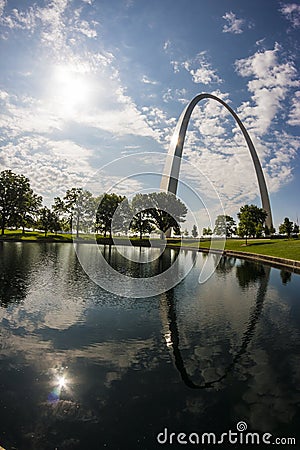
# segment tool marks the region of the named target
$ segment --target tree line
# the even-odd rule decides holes
[[[75,230],[77,238],[80,231],[85,232],[92,231],[112,238],[112,232],[125,232],[129,230],[138,234],[141,239],[144,235],[158,230],[165,233],[168,229],[172,228],[175,236],[182,234],[187,237],[188,231],[181,231],[181,224],[185,221],[187,209],[183,202],[174,195],[161,192],[154,192],[147,194],[136,194],[130,201],[124,196],[113,193],[105,193],[99,196],[95,196],[90,192],[82,188],[76,188],[68,189],[63,197],[55,197],[52,207],[43,206],[42,197],[35,194],[27,177],[14,173],[10,170],[0,171],[0,223],[2,236],[7,228],[21,228],[24,234],[26,229],[34,229],[43,230],[46,236],[48,232],[71,231]],[[215,226],[213,230],[209,227],[203,229],[203,236],[209,236],[213,235],[231,237],[235,235],[245,238],[259,238],[264,235],[268,236],[274,233],[275,229],[269,230],[265,225],[267,214],[263,209],[253,205],[243,205],[237,215],[239,219],[239,225],[230,215],[219,215],[215,222]],[[299,233],[299,226],[291,221],[286,217],[279,227],[279,232],[288,236]],[[194,238],[198,237],[198,231],[195,224],[190,232]]]
[[[237,215],[239,219],[238,226],[232,216],[226,215],[219,215],[216,220],[214,229],[212,231],[209,227],[203,229],[203,235],[216,235],[230,237],[237,235],[246,239],[246,244],[249,237],[260,238],[264,235],[267,236],[274,233],[276,229],[269,230],[265,223],[267,217],[267,213],[264,209],[260,208],[255,205],[243,205]]]
[[[141,239],[145,233],[150,233],[155,230],[159,230],[165,233],[170,228],[179,233],[180,223],[184,221],[187,213],[187,207],[174,195],[161,192],[154,192],[147,194],[137,194],[130,201],[124,196],[113,193],[105,193],[99,196],[95,196],[90,192],[82,188],[76,188],[68,189],[63,197],[55,197],[53,204],[50,208],[42,205],[42,197],[35,194],[31,188],[29,179],[22,175],[16,174],[9,170],[0,171],[0,215],[1,233],[4,234],[6,228],[22,228],[23,233],[28,229],[35,229],[44,230],[46,236],[48,232],[71,231],[75,230],[77,238],[80,231],[87,232],[91,231],[112,237],[112,232],[125,232],[130,230],[139,234]]]
[[[209,235],[207,236],[216,235],[230,237],[236,235],[246,239],[246,244],[248,238],[259,238],[271,235],[275,233],[275,228],[269,229],[265,224],[267,213],[264,209],[260,208],[255,205],[243,205],[237,215],[239,219],[238,226],[235,221],[231,216],[225,215],[219,215],[215,222],[215,226],[213,230],[208,227],[203,229],[203,235]],[[299,234],[299,226],[291,221],[286,217],[283,222],[279,227],[279,233],[286,235],[289,239],[292,234],[297,235]]]

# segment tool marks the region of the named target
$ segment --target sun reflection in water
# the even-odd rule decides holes
[[[65,376],[59,376],[57,382],[58,380],[58,387],[61,389],[65,387],[66,387],[67,383]]]
[[[173,344],[171,334],[170,332],[166,332],[164,335],[164,336],[166,343],[167,347],[171,347]]]
[[[54,369],[50,372],[53,373],[53,381],[52,379],[51,383],[53,386],[52,391],[49,393],[48,398],[48,402],[52,404],[54,404],[58,402],[61,398],[63,392],[68,393],[70,390],[70,384],[71,382],[65,369],[67,369],[67,367],[59,369]]]

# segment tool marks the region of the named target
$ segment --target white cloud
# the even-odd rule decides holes
[[[96,38],[97,36],[97,31],[93,28],[91,28],[90,24],[86,21],[85,20],[81,20],[77,25],[77,30],[81,32],[84,35],[89,38]]]
[[[6,4],[6,0],[0,0],[0,17],[1,17],[4,11]]]
[[[78,43],[80,39],[80,33],[87,38],[94,38],[98,35],[95,29],[97,22],[89,23],[87,21],[80,19],[81,9],[73,10],[75,9],[68,10],[69,4],[68,0],[53,0],[49,6],[36,8],[35,13],[41,24],[41,35],[42,43],[56,50],[64,51],[68,49],[69,45],[69,41]]]
[[[203,104],[203,102],[199,104],[199,106],[195,108],[192,118],[194,125],[200,132],[203,140],[209,139],[214,139],[218,136],[224,135],[226,131],[225,127],[227,122],[228,117],[228,113],[226,109],[220,104],[215,101],[211,100]],[[217,91],[212,94],[228,102],[228,94],[219,92],[221,91]]]
[[[2,94],[2,106],[0,116],[0,126],[4,135],[10,136],[11,139],[25,133],[48,133],[55,129],[60,129],[61,123],[58,116],[47,110],[43,107],[42,103],[35,99],[23,96],[19,97],[6,93]]]
[[[293,165],[292,163],[298,152],[300,147],[300,139],[283,132],[275,132],[273,139],[268,142],[268,145],[271,151],[271,156],[265,164],[267,182],[271,192],[276,192],[283,186],[289,183],[293,178]]]
[[[244,102],[238,110],[247,127],[259,135],[266,133],[282,107],[288,93],[291,88],[299,86],[299,80],[296,79],[297,75],[297,71],[293,61],[279,62],[280,45],[276,44],[273,50],[265,50],[261,52],[257,52],[253,55],[247,58],[236,61],[235,65],[237,73],[243,77],[253,77],[247,84],[248,89],[251,94],[251,101]]]
[[[153,85],[157,85],[158,83],[157,81],[149,79],[145,74],[142,78],[142,83],[147,84]]]
[[[146,115],[141,113],[131,99],[124,94],[117,81],[113,81],[117,84],[113,88],[118,95],[113,103],[107,98],[103,98],[103,104],[94,109],[75,110],[73,116],[64,118],[62,107],[58,108],[55,104],[48,104],[45,99],[39,100],[31,98],[17,98],[2,91],[0,97],[2,104],[0,116],[0,125],[3,145],[0,149],[0,159],[2,168],[14,168],[25,174],[32,180],[38,192],[45,196],[55,194],[55,190],[82,184],[82,180],[90,174],[92,169],[88,161],[92,154],[90,149],[78,145],[74,140],[71,133],[68,138],[60,141],[54,140],[53,136],[58,130],[62,132],[69,124],[76,127],[80,126],[82,131],[94,129],[109,132],[115,137],[127,135],[144,136],[159,140],[165,131],[155,131],[161,124],[152,120],[148,123]],[[49,181],[48,176],[53,177],[53,183]],[[40,179],[42,172],[45,176]]]
[[[242,19],[238,19],[234,13],[232,12],[226,12],[226,13],[222,18],[226,20],[229,24],[224,25],[223,30],[224,33],[228,33],[239,34],[243,33],[242,25],[243,26],[246,20]]]
[[[87,188],[95,194],[99,194],[108,191],[112,186],[117,185],[119,193],[126,195],[130,189],[136,191],[140,191],[141,187],[136,180],[126,180],[126,186],[119,188],[119,177],[105,171],[97,172],[95,182],[95,170],[89,162],[94,155],[94,150],[85,146],[80,145],[68,139],[60,140],[49,139],[38,135],[28,136],[20,137],[13,142],[7,143],[0,148],[0,169],[12,168],[15,173],[23,174],[29,178],[31,186],[36,193],[43,196],[43,200],[47,205],[51,205],[55,196],[63,196],[67,190],[75,186]],[[101,155],[101,148],[97,151]]]
[[[218,76],[216,72],[208,61],[206,55],[206,50],[197,54],[195,58],[192,58],[182,62],[176,61],[171,61],[175,73],[179,72],[180,68],[183,68],[189,72],[192,77],[194,83],[208,85],[214,83],[221,83],[222,79]]]
[[[172,59],[171,64],[173,67],[174,73],[178,73],[180,70],[182,63],[178,62],[180,61],[173,60]]]
[[[287,4],[283,5],[280,11],[292,24],[293,28],[298,28],[300,25],[300,5],[295,3],[289,3],[291,4]]]
[[[190,72],[193,78],[193,81],[198,84],[203,84],[207,85],[213,83],[213,82],[217,83],[221,82],[220,78],[216,75],[215,71],[208,65],[205,65],[201,64],[203,65],[199,68],[195,70],[191,69]],[[189,67],[187,67],[187,70],[189,70]]]
[[[179,89],[173,89],[169,88],[164,92],[163,96],[163,100],[166,104],[167,103],[171,101],[176,101],[182,104],[184,104],[188,103],[188,99],[186,98],[187,94],[187,90],[185,88]]]
[[[7,100],[9,96],[9,94],[5,91],[0,90],[0,100]]]
[[[90,151],[86,148],[81,147],[69,141],[53,141],[36,135],[21,137],[15,141],[2,146],[0,156],[0,163],[2,168],[13,168],[14,172],[23,174],[29,178],[34,191],[43,196],[47,203],[55,196],[64,194],[66,189],[76,186],[82,186],[88,176],[93,172],[88,162]],[[74,156],[69,157],[74,153]]]
[[[1,24],[11,29],[16,29],[31,30],[31,31],[35,28],[36,24],[36,18],[34,12],[35,11],[31,8],[26,12],[21,12],[17,9],[15,8],[11,11],[11,15],[3,16],[1,20]]]
[[[287,123],[290,125],[295,126],[300,126],[300,91],[297,91],[295,94],[294,98],[292,100],[292,106],[290,111],[289,114]]]
[[[94,21],[89,22],[81,18],[82,8],[74,9],[68,0],[53,0],[43,7],[35,4],[24,11],[16,8],[12,9],[9,15],[4,15],[1,19],[1,25],[10,29],[19,29],[26,30],[39,36],[40,45],[47,46],[52,53],[60,51],[60,58],[62,59],[75,43],[80,41],[80,35],[90,39],[96,38],[98,22]],[[2,8],[2,12],[5,4],[2,0],[2,5],[0,2],[0,13]]]
[[[169,40],[165,41],[165,42],[163,46],[164,51],[167,52],[168,52],[169,48],[170,50],[171,45],[171,41]]]
[[[263,38],[258,40],[257,39],[256,44],[258,47],[263,46],[264,42],[265,42],[265,38]]]
[[[146,106],[142,108],[143,115],[147,118],[147,122],[150,127],[154,131],[156,139],[159,143],[166,147],[169,145],[172,133],[173,133],[176,123],[176,119],[168,117],[166,113],[161,109],[157,107],[146,107]]]
[[[156,139],[157,136],[154,130],[149,126],[150,122],[147,117],[139,112],[135,104],[130,101],[128,101],[117,110],[113,108],[109,109],[100,109],[94,114],[83,116],[80,122],[83,124],[111,133],[115,136],[130,135],[149,137]]]

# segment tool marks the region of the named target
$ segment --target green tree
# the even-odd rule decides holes
[[[293,222],[290,221],[288,217],[285,217],[284,221],[283,223],[279,225],[279,233],[282,234],[286,234],[289,239],[292,232],[294,227]]]
[[[77,199],[80,193],[80,189],[78,188],[72,188],[67,190],[65,195],[62,200],[63,204],[64,212],[67,216],[69,221],[70,230],[72,234],[73,227],[73,223],[75,210],[75,206],[77,201]]]
[[[81,188],[74,188],[67,190],[65,195],[62,201],[59,197],[55,198],[54,211],[60,211],[68,217],[71,233],[74,227],[76,231],[76,236],[78,239],[80,229],[86,229],[92,225],[92,221],[95,209],[95,200],[90,192]]]
[[[180,237],[183,233],[179,225],[178,227],[174,228],[174,236],[176,236]]]
[[[97,199],[98,205],[96,215],[96,231],[104,233],[105,238],[108,232],[111,239],[112,236],[112,223],[114,215],[118,207],[126,198],[125,196],[121,196],[114,193],[111,194],[105,193]],[[119,223],[114,224],[121,229],[125,224]],[[122,214],[119,214],[119,222],[121,222]],[[126,201],[122,204],[125,205]],[[124,209],[128,208],[126,206]]]
[[[148,194],[148,196],[152,206],[148,210],[151,216],[151,221],[161,232],[166,233],[168,230],[173,228],[175,234],[180,227],[180,223],[185,221],[185,218],[187,213],[187,209],[183,202],[173,194],[169,193],[161,192],[155,192]]]
[[[151,216],[149,210],[150,205],[149,198],[148,194],[136,194],[133,198],[131,202],[131,208],[134,216],[130,224],[130,229],[135,232],[138,232],[141,240],[144,233],[151,233],[155,229],[151,222]]]
[[[214,234],[221,236],[231,237],[236,231],[236,224],[234,220],[231,216],[227,215],[218,215],[215,221]]]
[[[206,227],[208,228],[203,228],[203,233],[202,231],[203,236],[210,236],[214,233],[213,232],[210,227]]]
[[[16,226],[22,215],[26,209],[30,195],[33,195],[30,185],[29,179],[22,175],[15,174],[10,170],[5,170],[0,173],[0,210],[1,232],[3,236],[6,226]]]
[[[79,235],[79,229],[86,232],[91,229],[96,219],[95,214],[95,207],[96,203],[95,198],[90,191],[81,189],[76,202],[73,220],[75,224],[76,234],[77,239]]]
[[[37,195],[33,193],[31,188],[27,193],[25,197],[25,201],[24,201],[16,215],[15,220],[15,224],[22,228],[22,233],[26,232],[25,231],[25,227],[31,227],[35,226],[40,209],[42,205],[42,197]]]
[[[247,241],[249,237],[255,235],[255,232],[256,226],[250,211],[246,210],[241,213],[239,218],[240,220],[237,231],[238,235],[243,238],[245,237],[246,241],[246,245],[247,245]]]
[[[192,233],[193,238],[197,238],[198,237],[198,233],[197,226],[194,224],[192,228],[191,235]]]
[[[270,228],[266,225],[265,224],[264,231],[265,236],[269,236],[275,233],[276,231],[276,230],[272,225]]]
[[[132,210],[130,205],[126,196],[119,196],[121,200],[118,205],[116,210],[113,216],[112,225],[111,229],[112,233],[117,232],[122,232],[127,234],[128,231],[130,227],[130,225],[132,214]]]
[[[260,223],[256,225],[255,230],[255,234],[256,238],[261,238],[263,236],[264,228],[262,224]]]
[[[63,200],[59,197],[55,197],[54,200],[54,204],[52,205],[52,209],[60,218],[61,222],[64,222],[64,226],[66,230],[70,230],[71,229],[70,226],[68,212],[66,209],[66,206]]]
[[[56,234],[63,229],[63,224],[59,217],[57,213],[56,213],[52,210],[53,217],[52,224],[52,231]]]
[[[255,205],[245,205],[240,208],[240,212],[238,213],[238,217],[240,221],[237,232],[239,236],[246,238],[246,245],[247,243],[247,238],[253,236],[251,237],[255,237],[261,233],[265,224],[266,216],[267,218],[267,213],[264,209],[260,208]]]
[[[293,232],[294,234],[298,235],[299,233],[299,225],[296,223],[294,223]]]
[[[143,238],[143,234],[150,234],[155,228],[143,214],[142,212],[138,212],[133,218],[130,224],[130,229],[134,232],[140,233],[139,234],[139,238],[141,239]]]
[[[59,227],[59,218],[56,212],[52,210],[45,206],[44,207],[40,209],[39,217],[38,221],[38,225],[40,229],[44,230],[45,234],[45,238],[46,237],[48,232],[58,231]]]

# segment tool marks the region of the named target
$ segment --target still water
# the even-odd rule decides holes
[[[192,263],[194,268],[178,286],[159,296],[135,299],[111,294],[90,280],[79,263],[72,244],[7,243],[0,243],[0,322],[0,445],[6,449],[31,450],[155,449],[160,448],[262,448],[263,444],[256,446],[226,443],[201,445],[202,433],[212,432],[218,440],[223,433],[236,432],[238,423],[243,421],[249,432],[271,433],[270,443],[277,438],[296,438],[297,443],[289,448],[300,448],[299,422],[300,418],[300,276],[258,264],[231,258],[222,258],[212,277],[204,284],[198,285],[199,272],[205,258],[215,257],[191,252],[168,250],[160,258],[160,264],[148,263],[148,275],[164,268],[177,257],[181,266]],[[134,277],[145,276],[144,264],[126,262],[116,248],[102,247],[103,253],[113,267]],[[92,254],[96,247],[85,243],[83,251]],[[190,439],[188,444],[178,443],[178,432],[186,434],[179,436],[179,441]],[[141,253],[157,251],[144,248]],[[244,433],[241,427],[238,439]]]

